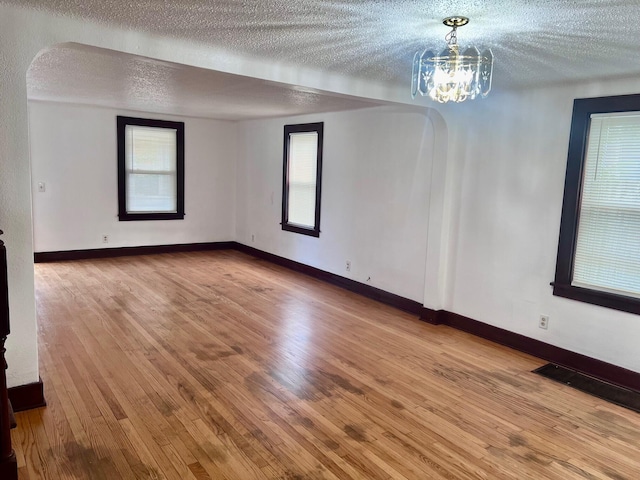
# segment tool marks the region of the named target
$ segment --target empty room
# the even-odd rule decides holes
[[[227,480],[278,479],[640,479],[640,77],[640,4],[625,1],[372,2],[185,0],[155,2],[0,0],[0,353],[0,476],[0,480],[115,479]]]

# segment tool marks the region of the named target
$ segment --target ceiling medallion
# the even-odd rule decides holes
[[[457,28],[469,24],[469,18],[461,16],[452,16],[444,19],[443,24],[453,29],[444,37],[448,45],[440,54],[436,54],[429,50],[419,51],[414,55],[411,88],[411,94],[413,99],[418,93],[440,103],[455,102],[459,103],[468,99],[473,100],[479,96],[486,97],[490,91],[493,66],[493,53],[488,49],[480,53],[476,47],[472,46],[466,48],[460,55],[457,40]]]

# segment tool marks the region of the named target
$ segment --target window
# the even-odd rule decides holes
[[[284,126],[284,162],[282,216],[282,229],[293,232],[319,237],[320,231],[320,208],[323,134],[323,122],[310,124],[288,125]]]
[[[117,116],[118,153],[118,185],[119,221],[141,220],[164,220],[184,218],[184,123]]]
[[[640,314],[640,94],[575,100],[572,121],[556,270],[553,294],[620,310]]]

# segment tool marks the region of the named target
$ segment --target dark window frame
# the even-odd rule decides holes
[[[184,134],[185,129],[184,122],[180,122],[121,116],[117,116],[118,171],[118,199],[119,211],[118,215],[120,221],[167,220],[179,220],[184,219]],[[176,131],[176,193],[177,197],[176,212],[158,213],[131,213],[127,211],[126,198],[126,183],[127,179],[125,145],[125,130],[127,125],[141,126],[172,129]]]
[[[304,124],[284,125],[283,172],[282,213],[282,230],[288,231],[315,237],[320,237],[321,190],[322,180],[323,137],[324,122],[318,122]],[[315,224],[313,228],[309,228],[295,224],[289,223],[288,218],[289,186],[289,142],[290,134],[295,133],[305,133],[308,132],[317,132],[318,136],[317,155],[316,182],[315,215]]]
[[[552,283],[554,295],[631,313],[640,314],[640,298],[639,298],[571,285],[573,274],[578,224],[580,211],[584,164],[590,124],[591,114],[640,111],[640,94],[628,95],[579,99],[574,100],[564,191],[555,278]]]

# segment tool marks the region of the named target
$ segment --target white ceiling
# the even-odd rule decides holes
[[[79,103],[148,112],[232,120],[272,117],[357,109],[383,105],[381,102],[335,94],[189,66],[83,45],[68,43],[54,46],[41,53],[33,62],[27,74],[28,99],[34,100]]]
[[[640,74],[640,0],[398,0],[162,0],[3,0],[10,3],[98,21],[136,30],[182,38],[217,46],[241,54],[254,55],[294,65],[303,65],[362,78],[371,78],[392,83],[406,84],[412,56],[417,49],[442,47],[447,29],[440,23],[443,17],[455,14],[470,16],[472,22],[458,32],[461,45],[469,43],[492,48],[496,59],[495,88],[514,87],[590,79],[608,76],[627,76]]]
[[[295,66],[310,67],[362,79],[372,79],[398,86],[407,85],[413,52],[427,48],[441,50],[448,29],[441,24],[442,18],[456,14],[469,16],[472,22],[458,31],[459,43],[492,48],[495,57],[494,90],[508,88],[610,77],[640,75],[640,0],[403,0],[136,0],[0,0],[29,8],[41,9],[59,15],[84,18],[125,28],[193,41],[222,48],[235,53]],[[201,111],[219,107],[225,96],[237,87],[238,114],[250,107],[254,109],[261,103],[250,99],[253,93],[266,100],[273,94],[274,101],[265,105],[265,114],[294,114],[296,104],[301,114],[315,103],[329,109],[355,99],[329,98],[317,91],[307,91],[219,73],[215,74],[146,59],[127,59],[102,52],[97,54],[107,62],[122,63],[118,68],[126,68],[132,82],[124,91],[107,93],[110,97],[144,98],[146,87],[168,74],[172,81],[151,93],[162,97],[163,91],[176,93],[171,98],[177,108],[184,104],[184,85],[210,95],[206,83],[215,83],[213,103],[201,106]],[[73,48],[68,52],[54,52],[33,71],[34,95],[48,96],[46,84],[35,84],[48,78],[47,65],[76,63],[86,78],[101,78],[97,85],[105,90],[118,84],[89,59],[87,67],[78,59],[90,57],[89,52]],[[281,101],[293,109],[276,111]]]

